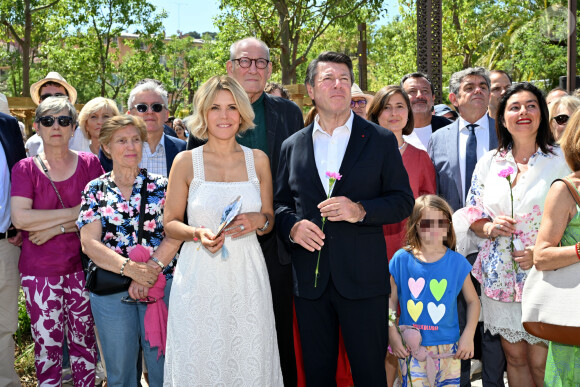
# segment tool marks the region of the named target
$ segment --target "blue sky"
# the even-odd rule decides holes
[[[217,1],[188,0],[148,0],[158,8],[166,9],[168,16],[164,21],[167,36],[177,34],[177,30],[184,32],[196,31],[200,33],[207,31],[217,32],[217,28],[213,26],[212,18],[219,13]],[[388,16],[382,18],[380,23],[385,23],[391,18],[398,13],[398,0],[384,0],[385,7],[388,9]]]

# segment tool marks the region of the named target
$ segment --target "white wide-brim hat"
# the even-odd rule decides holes
[[[40,97],[39,92],[41,88],[45,83],[50,82],[58,83],[59,84],[66,89],[71,103],[74,105],[76,102],[77,97],[77,93],[76,89],[69,84],[67,82],[58,72],[49,72],[45,78],[31,85],[30,90],[30,94],[33,101],[36,105],[40,105]]]
[[[351,87],[351,97],[360,97],[365,98],[369,103],[374,97],[375,96],[368,94],[364,94],[358,84],[354,83],[353,83]]]

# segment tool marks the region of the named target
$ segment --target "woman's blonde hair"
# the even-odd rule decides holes
[[[447,231],[447,235],[443,242],[444,245],[451,249],[455,249],[456,243],[456,238],[452,222],[452,209],[446,201],[437,195],[423,195],[415,199],[415,204],[412,213],[408,219],[406,227],[405,244],[408,245],[404,247],[406,251],[420,250],[422,246],[422,242],[418,231],[420,222],[423,216],[423,209],[430,208],[441,211],[445,216],[449,222],[449,226]]]
[[[104,109],[110,112],[112,116],[116,116],[120,114],[116,104],[113,100],[106,98],[102,97],[98,97],[93,99],[86,103],[82,109],[79,114],[78,123],[81,130],[87,139],[90,139],[90,135],[86,129],[86,123],[90,116],[95,113],[102,109]]]
[[[188,129],[192,135],[200,139],[208,139],[207,115],[219,91],[226,90],[231,92],[239,112],[241,119],[241,123],[238,130],[238,134],[255,127],[253,121],[255,116],[249,99],[246,92],[238,82],[229,76],[222,75],[220,76],[214,76],[204,83],[195,94],[194,103],[194,113],[191,120],[188,120],[187,125]]]
[[[559,142],[568,166],[575,172],[580,170],[580,109],[578,108],[570,118]]]
[[[115,116],[105,121],[100,131],[99,138],[100,144],[108,147],[113,135],[120,129],[130,126],[134,126],[138,130],[141,141],[144,142],[147,140],[147,132],[145,122],[139,117],[125,114]],[[102,145],[101,149],[108,158],[112,157],[105,149]]]

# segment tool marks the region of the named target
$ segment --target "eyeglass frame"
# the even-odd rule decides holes
[[[239,66],[246,69],[251,67],[253,62],[255,64],[256,68],[262,70],[267,68],[270,62],[268,59],[262,58],[258,58],[254,59],[247,57],[239,57],[241,58],[233,59],[232,62],[236,62],[237,61]],[[246,67],[243,66],[241,61],[243,60],[249,60],[250,64]],[[262,67],[258,66],[258,61],[260,60],[264,61],[267,63]]]
[[[553,121],[554,119],[558,125],[562,125],[566,124],[569,120],[570,116],[566,114],[562,114],[552,117]],[[563,118],[560,117],[565,117],[565,120],[562,122],[559,121]]]
[[[356,100],[356,101],[351,99],[351,100],[350,104],[351,108],[355,108],[357,105],[362,108],[366,107],[366,106],[368,103],[369,102],[365,99],[360,100]]]
[[[153,103],[149,105],[145,103],[139,103],[134,105],[131,109],[135,109],[140,113],[144,114],[150,111],[154,113],[161,113],[163,110],[168,108],[162,103],[160,103],[156,102],[158,103]],[[140,111],[138,107],[140,106],[146,106],[147,109],[143,111]],[[154,106],[161,106],[161,109],[158,111],[154,111]]]
[[[40,123],[40,125],[46,128],[50,128],[53,127],[54,123],[57,122],[59,126],[64,128],[67,127],[71,126],[74,121],[72,116],[56,116],[58,117],[48,115],[46,116],[42,116],[35,119],[35,122]],[[52,124],[47,125],[41,121],[45,119],[49,119],[52,120]],[[69,119],[70,121],[67,125],[63,125],[65,124],[60,122],[64,119]]]

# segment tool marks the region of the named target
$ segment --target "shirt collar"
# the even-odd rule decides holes
[[[513,143],[510,143],[507,148],[508,149],[503,149],[499,151],[496,160],[499,161],[507,160],[515,162],[512,152]],[[554,153],[544,153],[539,146],[535,153],[529,158],[530,160],[539,156],[550,158],[554,157]],[[549,145],[547,145],[548,152],[553,151],[554,147]]]
[[[474,124],[478,126],[474,129],[477,130],[487,130],[489,125],[488,115],[484,114],[481,118],[474,123]],[[460,116],[458,119],[459,121],[459,125],[460,131],[468,131],[467,127],[470,123],[465,120]]]
[[[154,152],[152,153],[157,153],[160,149],[164,149],[164,147],[165,133],[163,133],[158,144],[157,145]],[[147,143],[146,141],[144,144]]]
[[[315,117],[314,122],[313,133],[313,137],[315,136],[317,132],[319,132],[327,136],[330,136],[330,134],[323,130],[321,126],[319,124],[319,116],[318,113]],[[346,128],[350,136],[352,129],[354,114],[351,109],[350,114],[350,115],[347,121],[342,125],[336,128],[335,129],[335,130],[339,128]]]

